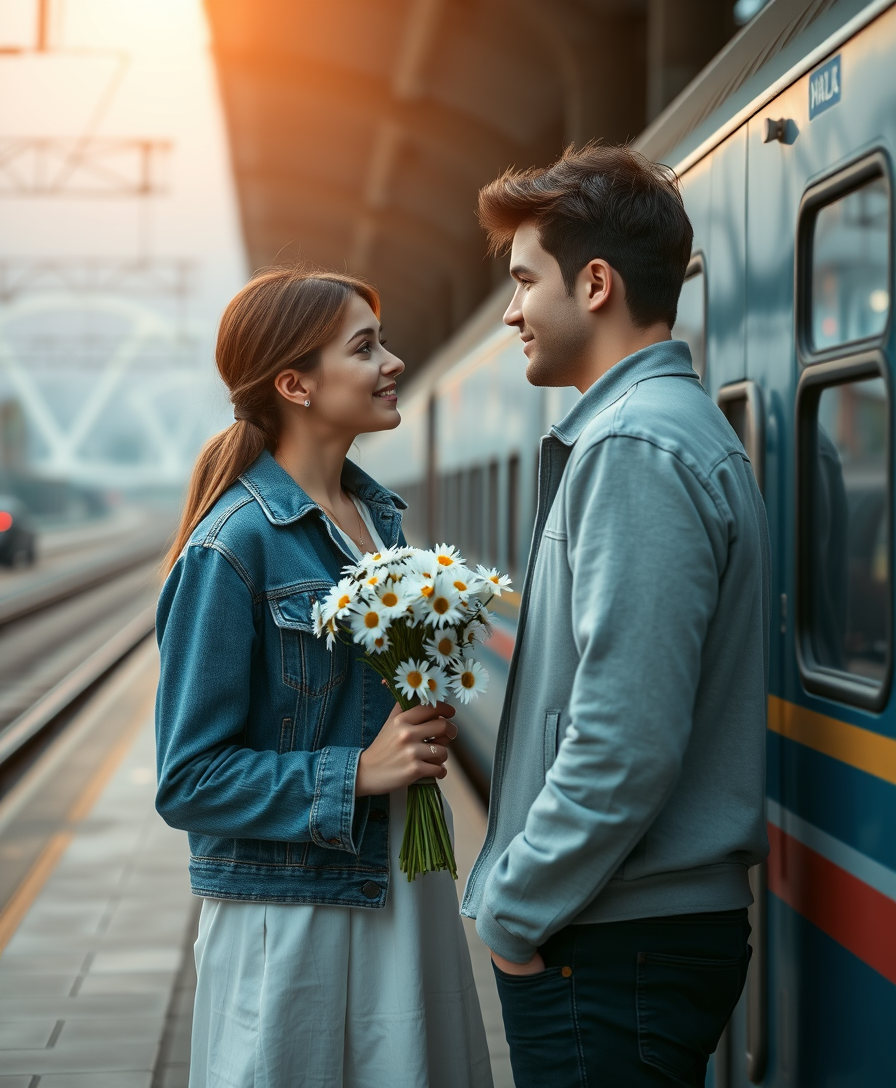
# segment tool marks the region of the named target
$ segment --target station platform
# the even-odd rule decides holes
[[[0,803],[0,859],[9,874],[21,870],[0,914],[0,1088],[187,1088],[194,976],[192,950],[201,901],[190,894],[186,835],[165,825],[154,809],[155,771],[152,705],[158,667],[155,645],[148,640],[127,660]],[[488,955],[471,922],[464,921],[492,1057],[495,1088],[513,1088],[498,999]],[[442,787],[454,812],[460,891],[485,833],[485,813],[456,763]],[[85,759],[91,763],[88,775],[75,773]]]

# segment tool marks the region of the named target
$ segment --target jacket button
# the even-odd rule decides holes
[[[379,896],[381,890],[378,884],[371,881],[366,881],[361,889],[364,896],[369,899],[373,899]]]
[[[561,974],[564,978],[568,978],[572,976],[573,972],[571,967],[567,966],[563,966],[561,970]]]
[[[338,846],[342,845],[341,840],[337,838],[332,838],[328,840],[329,844],[334,846]]]

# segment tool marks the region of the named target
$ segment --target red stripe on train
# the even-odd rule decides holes
[[[892,983],[896,984],[896,903],[769,822],[770,856],[768,866],[768,886],[770,891]]]

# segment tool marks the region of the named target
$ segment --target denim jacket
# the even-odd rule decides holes
[[[380,730],[395,703],[377,675],[362,662],[359,648],[339,642],[331,653],[312,632],[312,603],[326,594],[352,558],[321,511],[266,451],[221,497],[195,531],[163,586],[156,620],[162,667],[156,709],[159,788],[156,807],[168,824],[189,831],[191,884],[196,895],[228,899],[382,907],[389,886],[388,797],[354,797],[358,759]],[[366,503],[379,534],[388,547],[403,542],[400,511],[407,505],[347,460],[342,484]]]

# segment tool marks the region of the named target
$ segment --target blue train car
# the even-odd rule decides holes
[[[696,237],[674,334],[688,340],[701,378],[744,441],[766,499],[773,551],[767,807],[771,857],[754,872],[754,958],[747,989],[712,1064],[715,1087],[875,1088],[896,1084],[896,709],[893,694],[893,166],[896,140],[896,11],[893,2],[773,0],[639,140],[641,151],[678,169]],[[405,422],[397,432],[364,442],[364,464],[410,500],[409,535],[418,541],[457,541],[470,557],[521,575],[534,515],[537,440],[576,398],[571,391],[530,389],[516,333],[500,325],[510,286],[498,293],[416,379],[402,403]],[[492,690],[463,722],[472,763],[487,780],[514,628],[514,599],[509,598],[488,648]]]

